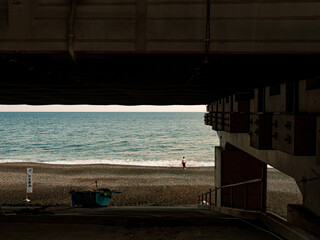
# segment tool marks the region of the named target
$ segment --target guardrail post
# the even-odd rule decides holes
[[[217,187],[215,187],[215,194],[214,205],[217,206]]]
[[[207,203],[208,197],[208,192],[206,192],[205,195],[205,205],[207,205],[208,201]]]

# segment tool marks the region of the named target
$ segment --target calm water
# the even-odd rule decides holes
[[[214,166],[214,146],[220,144],[215,132],[203,122],[203,113],[0,113],[0,162],[37,162],[63,164],[89,164],[98,163],[155,166],[179,166],[183,155],[187,158],[187,166]]]

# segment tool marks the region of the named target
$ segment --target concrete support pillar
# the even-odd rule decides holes
[[[265,211],[266,209],[266,175],[267,165],[250,155],[238,149],[228,146],[223,150],[220,146],[215,149],[216,158],[215,167],[215,186],[222,189],[217,190],[216,206],[221,207],[229,207],[248,210]],[[222,187],[228,185],[251,181],[256,179],[261,179],[261,181],[255,182],[229,187]]]
[[[299,179],[295,179],[300,190],[302,194],[303,200],[303,205],[307,207],[308,208],[312,209],[320,203],[320,177],[316,177],[309,179],[305,178]]]
[[[304,207],[308,209],[320,217],[320,167],[317,162],[316,156],[297,156],[277,150],[262,150],[256,149],[250,146],[250,136],[247,134],[235,134],[224,132],[217,132],[220,138],[221,146],[226,146],[227,142],[244,152],[258,159],[263,162],[268,164],[280,171],[295,179],[303,196],[304,202]],[[317,142],[317,147],[320,145],[320,139]],[[319,124],[318,131],[320,129]]]
[[[304,177],[301,179],[295,179],[303,197],[303,204],[299,205],[289,204],[287,210],[287,221],[291,224],[314,234],[320,238],[320,215],[317,214],[319,210],[320,196],[320,180],[319,176],[314,177],[309,179]],[[319,174],[314,171],[315,175]]]
[[[288,208],[287,217],[287,221],[292,225],[301,228],[310,233],[311,233],[320,238],[320,217],[315,214],[311,211],[305,207],[300,205],[289,204],[287,210]]]

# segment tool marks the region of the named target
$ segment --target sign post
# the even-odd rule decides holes
[[[26,197],[25,202],[30,202],[30,200],[28,198],[28,193],[32,193],[33,192],[32,177],[33,172],[33,168],[27,168],[27,182]]]

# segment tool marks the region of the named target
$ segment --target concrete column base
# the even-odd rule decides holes
[[[300,228],[306,231],[311,233],[320,238],[320,217],[301,205],[289,204],[287,210],[287,219],[288,223],[292,225]]]

